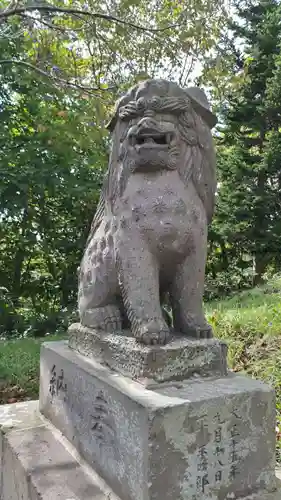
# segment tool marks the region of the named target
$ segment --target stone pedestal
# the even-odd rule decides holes
[[[0,500],[120,500],[98,476],[81,458],[77,452],[63,436],[40,414],[38,400],[0,406]]]
[[[47,343],[42,347],[40,385],[40,411],[74,446],[90,466],[98,473],[121,500],[276,500],[281,497],[277,491],[274,471],[275,463],[275,409],[274,392],[266,384],[236,375],[201,377],[155,384],[149,388],[112,370],[105,366],[70,349],[66,342]]]
[[[220,377],[227,375],[227,365],[226,361],[227,345],[217,339],[201,340],[192,340],[182,336],[174,335],[169,343],[163,346],[147,346],[139,344],[131,335],[129,331],[124,331],[117,335],[103,332],[85,327],[78,323],[70,326],[69,331],[69,346],[82,354],[103,364],[125,376],[136,380],[147,387],[152,387],[154,383],[185,380],[193,376],[207,377],[212,376]]]

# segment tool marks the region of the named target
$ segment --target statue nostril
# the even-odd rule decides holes
[[[138,134],[140,130],[144,129],[148,129],[157,130],[159,127],[157,121],[150,116],[144,116],[139,122],[137,126],[137,132]]]

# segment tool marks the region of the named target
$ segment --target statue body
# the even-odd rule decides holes
[[[207,338],[212,336],[211,328],[206,322],[202,306],[207,244],[207,227],[212,217],[216,186],[214,149],[210,129],[216,120],[209,110],[205,95],[200,89],[182,89],[175,84],[162,80],[151,80],[142,83],[130,90],[118,103],[110,127],[112,131],[112,151],[104,186],[80,267],[79,290],[79,312],[82,325],[111,332],[129,327],[137,340],[145,344],[164,344],[169,340],[170,329],[164,317],[161,305],[164,297],[168,298],[172,308],[174,329],[178,333],[195,338]]]

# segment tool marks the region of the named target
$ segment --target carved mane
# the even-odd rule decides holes
[[[208,223],[210,223],[213,215],[215,199],[216,185],[215,162],[215,151],[211,132],[211,128],[215,122],[215,118],[207,108],[203,108],[188,92],[189,88],[185,90],[178,87],[179,91],[185,94],[187,102],[189,102],[189,109],[181,113],[178,118],[179,122],[178,125],[182,140],[188,144],[187,152],[184,163],[179,166],[179,173],[185,185],[192,181],[205,208]],[[123,156],[120,156],[120,145],[126,136],[127,131],[132,124],[128,121],[124,121],[119,117],[120,108],[123,108],[135,99],[138,90],[140,86],[136,85],[126,95],[117,102],[114,115],[108,127],[112,134],[112,145],[108,169],[105,175],[104,183],[99,202],[93,221],[88,239],[88,243],[105,216],[111,214],[112,207],[122,191],[122,182],[124,182],[122,175],[123,164],[126,162],[126,151],[123,151]],[[166,85],[175,87],[175,85],[165,81]]]
[[[205,208],[208,224],[212,219],[214,210],[216,189],[217,185],[215,168],[216,164],[216,160],[215,151],[212,134],[209,126],[203,118],[192,108],[190,114],[184,114],[180,119],[180,130],[182,137],[190,146],[187,151],[187,155],[184,164],[179,166],[179,172],[185,185],[192,180],[198,194]],[[187,119],[191,124],[191,129],[181,123]]]

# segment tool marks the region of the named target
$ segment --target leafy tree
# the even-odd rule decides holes
[[[0,12],[0,172],[1,179],[0,188],[0,336],[28,332],[42,334],[55,328],[76,304],[77,272],[90,222],[94,213],[108,153],[108,137],[103,129],[117,95],[130,85],[146,77],[161,76],[177,79],[182,85],[186,83],[195,60],[201,58],[213,46],[224,20],[223,1],[189,0],[188,4],[170,0],[152,1],[150,9],[145,1],[109,0],[102,5],[95,0],[86,3],[53,1],[48,3],[10,3],[4,0]]]
[[[76,93],[66,94],[34,79],[34,75],[17,68],[16,73],[11,67],[2,72],[0,119],[0,208],[1,219],[0,254],[0,283],[3,288],[0,303],[2,309],[0,322],[2,332],[13,331],[25,331],[30,324],[40,332],[55,326],[61,311],[75,302],[77,268],[96,204],[103,174],[107,161],[107,140],[102,127],[95,122],[97,113],[93,109],[93,100],[87,96]],[[8,40],[2,51],[20,53],[17,45],[21,40]]]
[[[68,1],[62,3],[58,0],[46,3],[28,2],[10,4],[8,0],[4,0],[3,7],[0,11],[0,35],[10,36],[11,26],[17,25],[17,33],[12,36],[22,35],[29,52],[23,57],[2,57],[0,64],[20,65],[28,70],[33,69],[43,76],[47,75],[58,85],[70,85],[86,89],[117,88],[137,79],[159,75],[179,79],[184,85],[196,60],[204,55],[213,46],[224,23],[225,13],[223,0],[188,0],[188,2],[179,2],[175,0],[164,0],[156,1],[108,0],[102,4],[96,0],[89,0],[85,3]]]

